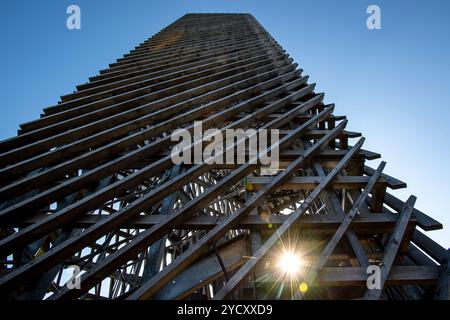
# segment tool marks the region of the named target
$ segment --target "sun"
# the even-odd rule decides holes
[[[281,254],[277,263],[277,267],[281,270],[281,272],[287,275],[292,276],[297,275],[300,271],[302,264],[301,258],[300,258],[298,254],[295,253],[290,251],[286,251]]]

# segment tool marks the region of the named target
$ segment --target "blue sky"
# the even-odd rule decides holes
[[[2,46],[0,53],[0,100],[1,104],[0,140],[15,135],[19,124],[37,118],[43,108],[57,103],[59,96],[73,91],[76,85],[82,83],[122,55],[176,19],[189,12],[247,12],[253,14],[317,84],[317,90],[325,92],[325,102],[336,104],[335,114],[347,115],[349,120],[348,129],[362,132],[367,139],[364,148],[380,153],[387,162],[385,172],[407,182],[409,188],[393,193],[404,200],[411,194],[418,196],[416,207],[442,222],[447,230],[426,233],[446,247],[450,247],[450,217],[448,207],[450,172],[447,162],[449,158],[450,76],[450,1],[357,0],[353,1],[245,1],[193,0],[163,1],[45,0],[35,1],[12,0],[0,2],[0,31]],[[66,7],[75,3],[81,7],[82,29],[69,31],[66,27]],[[366,29],[367,6],[376,3],[381,9],[382,30],[370,30]]]

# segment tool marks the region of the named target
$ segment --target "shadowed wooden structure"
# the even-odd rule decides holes
[[[384,173],[385,162],[374,168],[367,163],[381,156],[362,148],[364,140],[359,133],[346,130],[347,117],[334,114],[334,105],[323,103],[324,94],[314,92],[315,87],[280,46],[250,14],[187,14],[150,38],[66,96],[56,105],[45,108],[40,118],[21,125],[18,136],[0,142],[0,296],[4,299],[402,299],[449,299],[449,252],[423,233],[442,228],[441,224],[414,207],[414,195],[404,202],[392,195],[390,190],[405,188],[407,184]],[[174,164],[169,153],[177,142],[171,140],[171,133],[180,127],[193,131],[195,121],[202,120],[204,129],[217,128],[222,132],[231,128],[280,129],[280,169],[268,176],[261,165],[252,163],[247,153],[244,164]],[[294,279],[279,270],[278,262],[286,250],[301,255],[302,266]],[[368,266],[379,267],[379,288],[368,289]],[[190,147],[207,144],[206,140],[198,139]]]

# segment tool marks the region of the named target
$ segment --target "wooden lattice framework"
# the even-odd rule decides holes
[[[387,191],[406,187],[405,183],[383,173],[384,161],[375,169],[365,163],[381,156],[362,148],[364,140],[358,132],[346,131],[347,117],[334,114],[334,105],[322,103],[324,94],[314,92],[314,86],[286,53],[250,14],[188,14],[168,26],[66,96],[56,105],[46,108],[40,118],[21,125],[18,136],[0,142],[0,296],[7,299],[268,299],[449,299],[449,252],[422,233],[442,228],[441,224],[415,208],[413,195],[404,203]],[[178,128],[192,129],[195,120],[202,120],[204,128],[278,128],[281,133],[280,171],[271,176],[261,175],[261,166],[247,163],[240,165],[172,164],[170,132]],[[277,254],[288,246],[303,253],[303,273],[297,280],[309,285],[306,292],[298,291],[298,283],[281,280],[276,269]],[[380,265],[382,289],[367,290],[368,265]],[[76,265],[81,271],[81,288],[69,289],[66,284]]]

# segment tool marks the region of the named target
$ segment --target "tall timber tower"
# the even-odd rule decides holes
[[[322,102],[324,95],[314,91],[314,86],[263,27],[250,14],[188,14],[168,26],[66,96],[56,105],[46,108],[40,118],[21,125],[18,135],[0,143],[0,296],[4,299],[409,299],[449,299],[449,252],[430,239],[423,232],[442,228],[441,224],[414,207],[414,195],[404,202],[391,194],[389,189],[405,188],[406,184],[382,172],[386,163],[371,167],[367,162],[379,158],[379,154],[363,149],[362,134],[346,130],[347,117],[334,114],[334,105]],[[250,163],[247,149],[245,164],[174,163],[170,152],[177,142],[170,138],[174,130],[182,128],[193,131],[195,121],[202,121],[203,129],[279,129],[279,169],[263,176],[261,164]],[[206,143],[200,137],[189,148]]]

